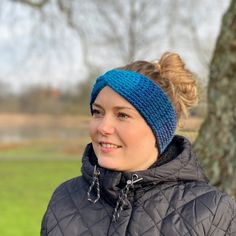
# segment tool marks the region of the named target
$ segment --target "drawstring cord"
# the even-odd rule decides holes
[[[100,174],[100,172],[101,171],[97,170],[96,164],[94,167],[93,180],[91,184],[87,193],[88,201],[89,201],[95,204],[100,198],[100,191],[99,180],[98,178]],[[96,193],[97,197],[94,199],[91,198],[91,192],[92,190],[95,186],[96,183]]]
[[[113,223],[114,222],[117,222],[120,216],[120,214],[123,210],[124,206],[126,205],[126,201],[128,197],[129,190],[134,187],[134,184],[142,180],[144,178],[139,178],[137,174],[133,174],[131,180],[127,180],[125,187],[120,192],[112,218]],[[87,193],[88,201],[89,201],[95,204],[100,198],[100,193],[99,178],[100,172],[95,165],[94,167],[93,180],[91,184]],[[91,191],[95,186],[96,184],[96,198],[94,199],[91,198]]]
[[[142,180],[144,178],[139,178],[137,174],[133,174],[131,180],[127,180],[126,185],[121,191],[115,207],[114,212],[112,217],[112,221],[115,222],[117,222],[119,218],[124,206],[125,206],[127,198],[128,198],[128,193],[130,189],[134,187],[134,184]]]

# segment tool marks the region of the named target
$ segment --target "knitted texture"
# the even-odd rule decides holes
[[[174,136],[177,124],[177,120],[175,111],[169,99],[162,89],[156,84],[151,80],[139,73],[131,71],[123,70],[118,70],[114,69],[107,72],[103,75],[97,78],[96,83],[95,82],[91,95],[90,104],[91,114],[92,112],[92,105],[100,91],[106,86],[108,86],[124,98],[131,104],[132,104],[141,115],[152,130],[156,138],[157,142],[158,149],[160,154],[163,152]]]

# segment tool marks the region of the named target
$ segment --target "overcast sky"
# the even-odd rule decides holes
[[[0,8],[0,80],[9,83],[14,90],[18,90],[22,87],[31,84],[45,84],[57,87],[61,86],[68,87],[80,80],[84,79],[86,72],[83,67],[81,60],[79,40],[76,39],[76,34],[68,30],[63,32],[64,48],[59,45],[52,45],[53,50],[50,49],[50,42],[45,38],[46,45],[42,36],[41,41],[34,44],[32,37],[37,37],[37,30],[32,35],[32,25],[38,16],[34,15],[34,20],[32,20],[32,11],[19,5],[16,7],[13,3],[9,3],[9,0],[2,0],[5,6]],[[209,41],[213,49],[219,30],[222,16],[229,4],[229,0],[204,0],[202,6],[202,11],[208,11],[207,13],[194,17],[199,17],[198,22],[198,32],[202,42]],[[201,74],[202,70],[201,66],[192,52],[188,45],[182,46],[179,38],[175,44],[175,48],[169,48],[163,39],[163,44],[158,46],[162,51],[169,50],[179,52],[184,58],[188,66],[196,73]],[[218,6],[214,3],[218,2]]]

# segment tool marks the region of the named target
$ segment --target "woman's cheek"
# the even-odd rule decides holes
[[[96,131],[97,127],[96,129],[97,125],[96,123],[93,119],[91,122],[90,120],[89,127],[89,134],[91,138],[96,134]]]

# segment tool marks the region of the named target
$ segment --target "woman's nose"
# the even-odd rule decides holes
[[[104,117],[100,122],[98,126],[98,130],[101,134],[106,135],[108,135],[114,133],[115,127],[111,119]]]

